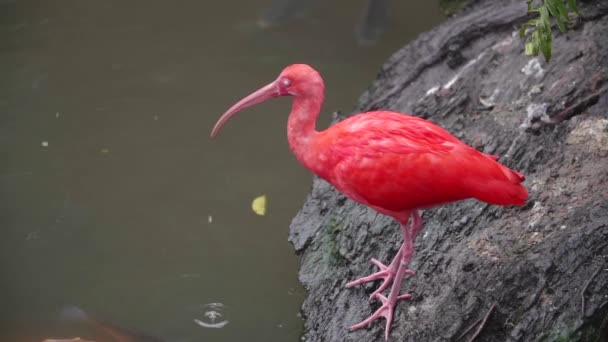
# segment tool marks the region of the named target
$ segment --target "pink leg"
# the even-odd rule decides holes
[[[398,270],[398,266],[402,258],[401,257],[405,242],[404,242],[388,267],[373,257],[370,261],[379,268],[379,271],[368,276],[360,278],[346,284],[347,289],[348,288],[368,282],[383,279],[383,283],[370,295],[370,298],[374,298],[383,291],[390,285]],[[411,232],[412,240],[416,237],[422,227],[422,219],[416,210],[412,212]],[[416,274],[412,270],[406,269],[404,275],[412,275]],[[402,223],[402,230],[407,225],[407,221]]]
[[[394,280],[388,298],[375,291],[373,297],[380,299],[382,306],[372,315],[360,323],[351,326],[351,330],[359,329],[369,324],[373,321],[380,317],[384,317],[386,321],[385,339],[388,340],[394,313],[395,306],[399,300],[412,298],[410,294],[398,295],[403,279],[406,274],[414,274],[411,270],[407,269],[407,266],[411,260],[413,253],[413,241],[415,237],[420,231],[422,226],[422,222],[418,213],[415,210],[412,215],[413,219],[411,230],[405,225],[401,224],[404,242],[398,254],[400,258],[396,274],[394,274]],[[394,259],[391,265],[393,266]]]
[[[383,279],[383,283],[369,296],[372,298],[379,294],[387,288],[391,283],[398,270],[398,266],[400,262],[404,244],[403,243],[399,250],[388,267],[376,259],[372,257],[371,262],[375,265],[381,270],[368,276],[360,278],[346,284],[347,289],[348,288],[368,282]],[[410,275],[414,275],[414,272],[410,270],[406,270],[404,274]]]

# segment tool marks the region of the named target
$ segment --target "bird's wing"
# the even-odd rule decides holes
[[[360,202],[392,211],[402,211],[408,209],[430,207],[439,204],[477,196],[479,190],[494,192],[503,185],[507,186],[516,183],[509,180],[511,170],[497,163],[494,156],[484,154],[461,142],[445,130],[424,119],[392,112],[369,112],[352,117],[335,125],[323,139],[318,140],[324,145],[319,151],[325,151],[328,161],[326,178],[341,191]],[[491,184],[498,182],[484,190],[485,183]],[[499,202],[503,199],[497,199],[493,202]]]
[[[462,144],[459,140],[440,127],[424,119],[408,115],[392,112],[378,111],[360,114],[338,123],[332,130],[333,136],[338,138],[333,141],[339,149],[345,153],[354,152],[366,154],[367,153],[376,154],[374,153],[391,152],[400,154],[421,153],[445,153],[452,149],[454,144]]]

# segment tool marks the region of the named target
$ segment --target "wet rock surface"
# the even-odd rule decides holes
[[[423,211],[424,229],[415,242],[416,251],[411,267],[417,274],[405,280],[401,291],[414,294],[412,299],[398,304],[391,341],[467,341],[475,334],[488,311],[492,309],[476,341],[553,341],[563,338],[585,341],[608,341],[608,1],[580,2],[581,17],[574,29],[563,35],[554,30],[553,59],[548,65],[543,59],[523,56],[524,44],[516,32],[527,18],[525,1],[479,1],[470,9],[422,36],[393,55],[383,66],[377,78],[360,100],[357,112],[380,108],[415,114],[443,126],[460,139],[484,152],[499,155],[501,162],[525,174],[530,197],[524,207],[501,207],[470,200]],[[315,179],[306,203],[291,223],[289,239],[303,259],[299,276],[308,293],[302,309],[305,319],[305,341],[383,341],[384,322],[382,318],[361,331],[349,332],[348,327],[371,315],[379,305],[367,299],[379,283],[345,289],[346,282],[377,270],[368,260],[373,257],[389,262],[402,241],[396,222],[346,198],[322,180]]]

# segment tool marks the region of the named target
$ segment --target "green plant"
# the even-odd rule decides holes
[[[525,38],[529,27],[533,29],[528,38],[525,45],[525,51],[526,55],[530,55],[537,56],[539,52],[542,52],[547,62],[550,60],[552,52],[552,40],[551,17],[555,19],[558,27],[561,32],[566,32],[567,28],[566,24],[570,23],[570,12],[578,13],[577,0],[541,0],[540,5],[534,5],[534,0],[527,0],[528,8],[528,13],[538,13],[538,17],[531,19],[520,28],[520,36]],[[566,3],[570,10],[567,10]]]

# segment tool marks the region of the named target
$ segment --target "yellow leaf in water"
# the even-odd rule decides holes
[[[257,214],[261,216],[264,216],[266,212],[266,204],[267,198],[266,200],[266,195],[262,195],[255,198],[252,203],[252,210]]]

